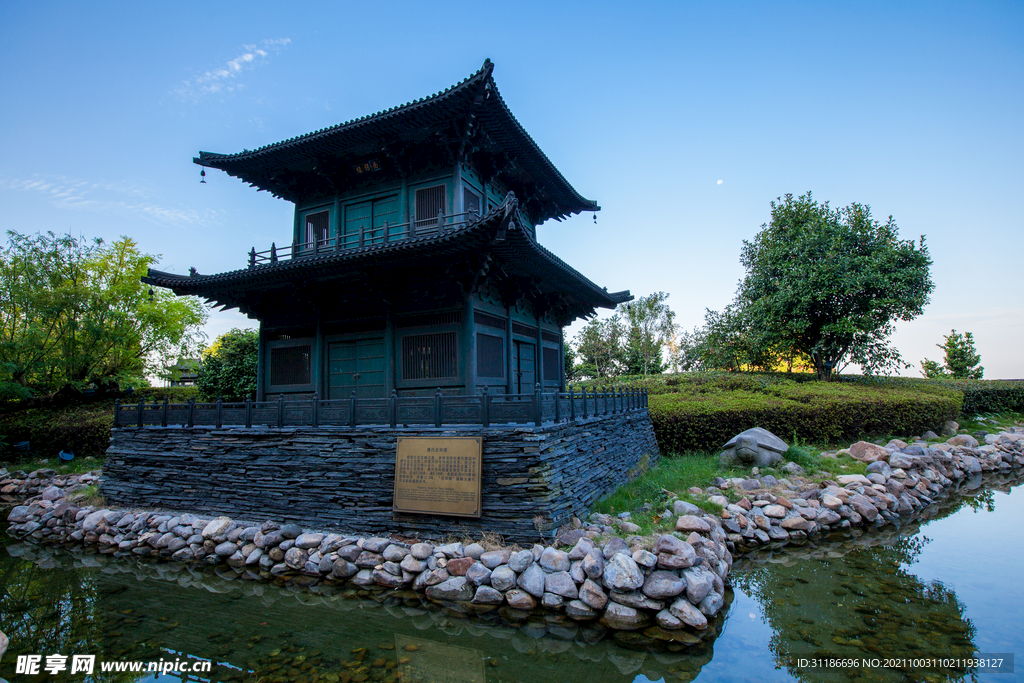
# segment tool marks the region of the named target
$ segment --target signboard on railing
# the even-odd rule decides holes
[[[482,437],[397,437],[393,509],[397,512],[417,514],[432,514],[467,517],[480,517],[482,450]]]

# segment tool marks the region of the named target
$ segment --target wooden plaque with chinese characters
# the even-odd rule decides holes
[[[393,509],[397,512],[420,514],[433,514],[468,517],[480,517],[482,437],[398,437],[397,444]]]

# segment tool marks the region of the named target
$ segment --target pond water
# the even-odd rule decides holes
[[[189,569],[172,563],[37,547],[4,537],[0,551],[0,627],[12,640],[0,664],[0,676],[11,682],[51,680],[87,681],[188,680],[330,683],[372,681],[570,682],[723,681],[1012,681],[1016,674],[976,673],[950,667],[821,669],[799,664],[812,658],[965,657],[980,653],[1024,653],[1024,589],[1022,583],[1024,492],[1019,475],[972,480],[932,511],[933,518],[903,527],[838,535],[802,546],[768,550],[736,561],[731,602],[703,640],[685,635],[674,641],[657,640],[640,633],[611,634],[553,615],[525,615],[499,610],[473,616],[424,604],[413,594],[374,595],[344,587],[263,584],[238,578],[232,569]],[[211,673],[99,673],[101,662],[209,661]],[[68,669],[57,675],[15,673],[16,655],[66,655]],[[71,655],[97,655],[94,675],[69,674]]]

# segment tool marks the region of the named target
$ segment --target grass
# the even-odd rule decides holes
[[[71,493],[68,497],[68,501],[81,506],[103,507],[106,503],[105,499],[100,493],[97,485],[89,485]]]
[[[0,467],[11,472],[19,470],[29,473],[39,469],[54,469],[59,475],[78,474],[100,469],[103,463],[102,459],[89,456],[85,457],[76,457],[72,461],[65,463],[56,456],[46,458],[32,458],[10,463],[2,463]]]

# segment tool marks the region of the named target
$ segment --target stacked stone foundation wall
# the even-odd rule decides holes
[[[403,533],[418,537],[437,537],[449,534],[490,532],[521,543],[552,537],[557,528],[584,514],[594,502],[657,461],[659,453],[648,413],[641,411],[540,427],[380,428],[165,428],[115,428],[104,465],[101,492],[109,504],[257,518],[275,518],[321,528],[363,533]],[[392,510],[397,437],[483,436],[481,517],[474,519],[397,513]]]

